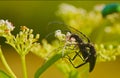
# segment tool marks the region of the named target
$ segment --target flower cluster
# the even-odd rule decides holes
[[[116,58],[116,56],[120,55],[119,50],[119,46],[120,40],[119,42],[120,36],[120,22],[118,22],[120,19],[119,13],[109,14],[111,15],[109,15],[105,18],[102,17],[101,11],[105,5],[99,5],[95,6],[93,10],[89,11],[86,10],[82,8],[76,8],[75,6],[68,4],[64,4],[66,3],[59,5],[59,10],[55,13],[61,18],[62,18],[65,23],[73,27],[74,28],[75,28],[84,33],[89,37],[92,43],[95,43],[95,46],[98,57],[97,57],[99,62],[102,61],[108,61],[115,60]],[[99,8],[101,10],[96,10]]]
[[[26,68],[25,55],[28,54],[35,45],[39,45],[40,44],[36,41],[39,39],[39,35],[38,33],[35,37],[33,34],[33,30],[28,28],[25,26],[21,26],[21,29],[19,33],[15,36],[10,32],[13,31],[15,27],[7,20],[0,20],[0,36],[4,37],[6,39],[6,43],[12,46],[16,51],[20,55],[22,64],[23,68],[22,66],[23,70],[24,78],[27,78],[27,73],[25,72],[27,72]],[[10,76],[13,78],[16,78],[16,76],[11,69],[7,63],[1,49],[1,46],[0,48],[0,57],[4,65],[8,71]]]
[[[28,28],[25,26],[21,26],[21,31],[15,36],[17,37],[13,36],[12,36],[8,38],[7,39],[6,43],[10,44],[11,46],[15,48],[17,52],[21,55],[26,55],[31,49],[35,44],[39,44],[35,42],[39,39],[39,34],[38,34],[34,37],[33,33],[32,35],[33,31],[33,30]]]
[[[91,26],[92,24],[92,27],[96,27],[99,23],[100,25],[101,19],[102,21],[102,17],[100,13],[100,12],[93,11],[89,12],[86,12],[88,11],[82,8],[76,8],[75,6],[68,4],[64,4],[66,3],[62,4],[59,6],[59,9],[56,13],[56,15],[62,18],[65,23],[83,32],[87,34],[88,34],[92,31]]]
[[[110,45],[99,44],[101,45],[95,45],[97,53],[98,58],[97,59],[98,62],[104,62],[109,61],[116,60],[116,57],[120,55],[120,45],[116,46]]]
[[[12,23],[7,20],[0,20],[0,36],[4,36],[10,34],[10,32],[14,30],[15,27],[12,25]]]

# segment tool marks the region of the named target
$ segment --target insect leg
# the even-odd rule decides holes
[[[85,61],[82,57],[78,52],[74,52],[76,53],[74,57],[72,58],[68,55],[67,55],[70,62],[74,68],[77,68],[85,64],[86,64],[86,62],[81,64],[77,66],[74,65],[72,61],[78,56],[83,60],[81,61]]]
[[[81,61],[85,61],[81,55],[77,52],[75,53],[83,60]]]
[[[71,59],[69,55],[66,55],[69,57],[67,58],[73,61],[78,55],[82,60],[83,61],[84,61],[83,57],[77,52],[74,53],[76,53],[74,57],[72,58]]]
[[[78,68],[82,66],[88,62],[85,62],[77,66],[73,66],[76,68]]]
[[[67,55],[69,60],[72,60],[73,61],[78,55],[77,51],[75,55],[72,59],[69,55]]]
[[[78,68],[82,66],[88,62],[85,62],[77,66],[74,65],[72,61],[74,60],[77,55],[77,53],[73,58],[72,60],[70,57],[71,56],[67,56],[69,57],[70,64],[71,63],[74,68]]]
[[[90,42],[90,41],[88,37],[84,34],[78,30],[70,26],[68,27],[78,32],[84,36],[88,41],[89,44]]]
[[[77,57],[77,54],[72,58],[71,59],[69,55],[67,55],[70,62],[75,69],[75,66],[72,61]]]

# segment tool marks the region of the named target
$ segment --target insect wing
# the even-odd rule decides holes
[[[54,22],[50,22],[47,27],[46,30],[47,36],[46,34],[45,39],[50,40],[50,41],[56,39],[55,35],[57,30],[60,30],[62,34],[65,34],[70,31],[67,27],[68,26],[63,23],[58,21],[52,21]]]
[[[78,30],[70,26],[68,26],[69,30],[74,34],[78,35],[85,43],[90,43],[90,41],[88,37],[84,34]]]

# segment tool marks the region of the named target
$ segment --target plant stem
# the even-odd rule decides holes
[[[12,78],[18,78],[16,76],[9,66],[2,52],[1,47],[0,50],[0,57],[2,61],[2,62],[4,65],[7,71],[8,71]]]
[[[46,70],[53,64],[62,57],[62,54],[57,54],[55,55],[50,59],[41,67],[36,71],[34,78],[39,78],[45,70]]]
[[[24,78],[27,78],[27,73],[26,66],[25,55],[24,55],[20,57],[22,58],[21,59],[23,71]]]

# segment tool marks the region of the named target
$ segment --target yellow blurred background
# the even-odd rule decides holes
[[[71,1],[0,1],[0,19],[7,19],[13,23],[15,27],[16,27],[14,32],[12,33],[16,34],[17,33],[20,26],[23,25],[27,26],[28,27],[33,29],[34,31],[34,33],[40,33],[41,35],[39,42],[40,42],[43,37],[47,34],[45,30],[49,22],[56,20],[61,20],[56,16],[55,15],[56,10],[57,12],[58,6],[59,4],[64,3],[68,3],[76,6],[77,7],[81,7],[87,9],[88,11],[94,8],[92,7],[97,4],[104,4],[111,3],[115,2],[120,3],[120,1],[73,1],[75,2]],[[106,62],[101,63],[97,63],[93,72],[91,73],[89,78],[120,78],[120,57],[118,57],[116,61]],[[6,59],[8,63],[11,67],[15,73],[18,77],[18,78],[22,78],[22,71],[20,59],[18,54],[10,47],[5,44],[4,44],[4,40],[0,39],[0,45],[5,45],[1,47],[3,51]],[[43,64],[43,60],[39,57],[31,53],[29,53],[26,58],[27,63],[28,77],[29,78],[34,78],[34,74],[37,69],[38,68]],[[53,65],[46,71],[44,73],[41,78],[62,78],[64,77],[62,72],[61,72]],[[0,69],[2,69],[6,71],[3,65],[0,60]]]

